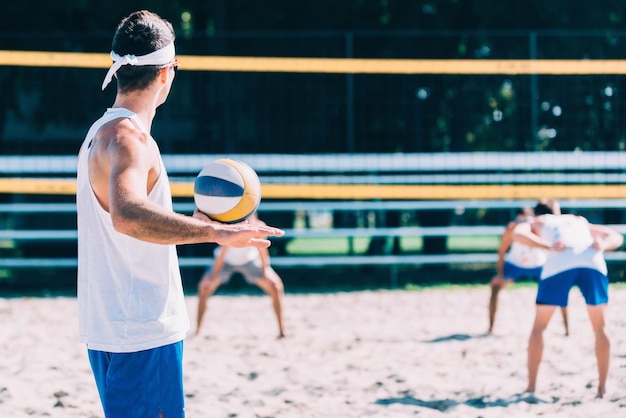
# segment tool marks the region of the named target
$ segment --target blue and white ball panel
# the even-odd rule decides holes
[[[195,203],[198,208],[204,213],[208,215],[215,215],[222,214],[229,211],[234,209],[238,205],[241,200],[241,197],[227,197],[211,196],[207,196],[195,195]],[[204,210],[201,208],[205,208]]]
[[[238,165],[232,164],[237,162],[230,160],[217,160],[206,166],[198,175],[198,179],[204,177],[208,177],[223,180],[225,184],[230,183],[237,186],[243,191],[244,185],[244,180],[242,175],[238,169]]]

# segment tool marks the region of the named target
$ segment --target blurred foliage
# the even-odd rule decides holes
[[[623,150],[626,143],[626,127],[621,121],[621,77],[528,77],[484,76],[354,77],[355,98],[348,95],[345,76],[270,74],[235,75],[181,73],[170,100],[169,123],[194,127],[185,132],[187,145],[208,138],[214,152],[233,152],[244,148],[252,152],[411,152],[501,150]],[[146,7],[172,22],[177,31],[179,54],[384,58],[422,58],[523,59],[532,58],[613,59],[626,57],[623,4],[617,1],[588,2],[565,0],[490,1],[486,0],[319,0],[311,2],[280,0],[257,1],[237,0],[110,0],[106,2],[71,0],[59,2],[26,0],[5,2],[0,19],[0,49],[19,49],[108,52],[113,31],[122,16]],[[31,69],[0,68],[0,140],[7,124],[31,127],[38,136],[51,130],[72,140],[110,100],[110,94],[93,98],[95,79],[101,77],[76,70],[51,70],[42,76]],[[166,152],[191,152],[182,146],[166,142]],[[64,96],[62,106],[55,102],[72,83],[75,93]],[[157,131],[169,121],[161,119],[154,125]],[[69,152],[52,144],[49,151]],[[266,105],[251,106],[250,97]],[[353,133],[346,127],[353,118]],[[346,115],[351,105],[355,115]]]
[[[384,29],[458,29],[462,30],[489,29],[571,29],[575,30],[594,29],[622,29],[625,13],[622,2],[614,0],[596,2],[567,0],[527,0],[521,1],[457,0],[320,0],[305,2],[286,0],[268,0],[264,2],[245,0],[115,0],[96,2],[85,0],[68,0],[57,2],[38,0],[4,1],[0,22],[1,31],[36,32],[93,32],[113,30],[121,17],[135,10],[147,8],[161,15],[183,29],[183,13],[188,12],[191,17],[192,30],[202,33],[218,31],[267,30],[347,30]]]

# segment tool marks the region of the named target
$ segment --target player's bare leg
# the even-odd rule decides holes
[[[265,278],[259,279],[256,283],[261,289],[271,297],[273,309],[275,314],[279,331],[278,338],[284,338],[286,335],[283,322],[282,303],[284,292],[284,287],[282,281],[279,276],[275,273],[273,269],[269,268]]]
[[[220,280],[217,278],[212,279],[209,274],[205,274],[201,280],[198,285],[198,305],[196,335],[200,333],[201,326],[204,315],[206,311],[208,299],[210,296],[214,294],[217,289],[221,284]]]
[[[536,305],[536,315],[535,319],[529,340],[528,347],[528,385],[525,392],[535,393],[538,370],[542,357],[544,343],[543,342],[543,334],[556,308],[555,306],[547,305]]]
[[[510,282],[497,276],[492,279],[490,284],[491,290],[489,305],[489,324],[488,333],[491,334],[493,330],[497,308],[498,301],[498,297],[501,290]]]
[[[561,311],[565,330],[565,336],[569,336],[569,327],[568,314],[567,307],[561,307]]]
[[[606,382],[608,374],[610,359],[610,341],[605,331],[605,323],[604,312],[606,304],[594,306],[588,305],[587,308],[590,320],[595,336],[595,351],[597,363],[598,375],[598,388],[596,398],[602,398],[606,392]]]

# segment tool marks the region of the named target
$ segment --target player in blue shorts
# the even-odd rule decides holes
[[[255,246],[262,248],[269,246],[268,236],[283,235],[282,231],[265,226],[244,224],[226,225],[211,221],[197,210],[192,217],[173,212],[170,183],[158,146],[150,131],[158,107],[166,101],[176,74],[175,34],[171,24],[154,13],[143,10],[131,14],[120,22],[113,38],[111,56],[113,63],[104,80],[103,90],[115,77],[117,88],[114,104],[89,129],[79,151],[76,182],[77,190],[78,267],[77,290],[80,341],[85,344],[106,418],[181,418],[185,416],[182,370],[183,340],[190,328],[175,245],[211,242],[234,247]]]
[[[490,283],[491,291],[489,303],[489,326],[488,333],[491,334],[493,330],[497,308],[499,292],[505,287],[523,278],[526,278],[538,281],[541,273],[542,267],[547,258],[547,253],[544,249],[530,247],[513,241],[513,230],[518,224],[531,221],[534,213],[531,207],[525,207],[517,209],[515,219],[507,224],[505,231],[501,238],[498,253],[498,260],[496,266],[497,273],[492,279]],[[566,306],[561,308],[565,329],[565,336],[569,335],[568,319]]]
[[[570,289],[574,286],[578,286],[586,302],[588,313],[595,337],[595,350],[599,380],[596,397],[601,398],[605,395],[610,355],[610,342],[605,330],[604,310],[608,301],[608,286],[607,267],[603,252],[619,248],[623,243],[623,236],[609,228],[599,225],[590,224],[584,217],[570,214],[560,214],[558,202],[548,199],[544,199],[535,206],[535,216],[531,222],[517,225],[514,232],[514,241],[549,251],[547,260],[543,268],[539,283],[536,300],[536,315],[528,346],[528,385],[526,391],[531,393],[535,392],[537,375],[543,352],[543,334],[556,307],[563,307],[567,305]]]

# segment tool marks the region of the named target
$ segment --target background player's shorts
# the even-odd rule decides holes
[[[568,302],[569,291],[574,285],[578,286],[587,304],[593,306],[608,303],[608,286],[609,280],[607,276],[597,270],[586,268],[575,268],[552,276],[539,281],[538,291],[536,300],[536,304],[560,306],[563,307],[567,306]]]
[[[512,263],[505,261],[503,271],[503,275],[505,279],[511,279],[516,281],[523,277],[530,278],[534,280],[539,280],[541,275],[542,267],[530,268],[526,268],[520,267]]]
[[[239,273],[243,276],[247,283],[254,284],[263,277],[263,272],[260,263],[254,260],[240,266],[233,266],[228,264],[224,264],[223,268],[220,273],[219,276],[220,281],[224,284],[228,282],[232,277],[234,273]]]
[[[89,358],[106,418],[151,417],[159,417],[160,410],[166,418],[184,418],[184,396],[182,374],[182,363],[183,341],[176,343],[152,349],[129,353],[114,353],[92,350],[88,350]]]

